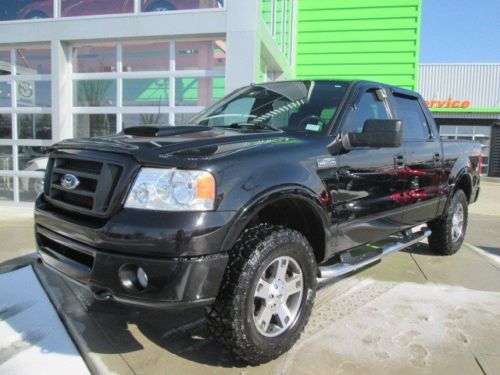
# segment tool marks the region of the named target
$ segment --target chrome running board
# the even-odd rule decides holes
[[[381,260],[384,256],[404,249],[417,243],[431,235],[431,231],[426,228],[412,234],[405,242],[397,242],[394,244],[383,249],[379,254],[375,256],[354,264],[344,263],[338,263],[328,266],[318,267],[318,277],[322,279],[338,277],[347,274],[365,267]]]

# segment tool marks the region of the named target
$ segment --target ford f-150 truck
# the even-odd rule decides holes
[[[54,145],[49,156],[43,192],[35,201],[35,228],[40,262],[90,289],[97,298],[149,307],[180,308],[206,304],[209,331],[237,355],[252,364],[266,362],[289,349],[299,337],[311,313],[318,279],[342,276],[379,261],[381,257],[427,238],[430,248],[438,254],[451,255],[461,247],[467,225],[468,205],[478,199],[481,162],[480,144],[441,141],[434,121],[420,94],[376,82],[309,80],[254,84],[231,93],[183,125],[130,127],[115,135],[89,139],[66,140]]]

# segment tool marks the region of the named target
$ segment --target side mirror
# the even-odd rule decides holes
[[[377,119],[370,119],[365,121],[362,133],[343,133],[342,140],[343,147],[347,150],[355,148],[369,147],[376,148],[386,147],[389,148],[396,148],[401,146],[403,135],[403,125],[401,120],[391,120],[385,119],[381,120]]]

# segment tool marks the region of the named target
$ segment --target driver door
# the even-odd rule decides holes
[[[402,147],[394,148],[366,148],[356,148],[342,152],[338,156],[337,187],[332,193],[332,199],[334,203],[334,217],[337,222],[337,232],[336,251],[346,250],[366,243],[375,242],[401,230],[404,206],[402,191],[404,187],[404,151]],[[344,118],[341,129],[342,133],[360,133],[366,120],[373,119],[392,119],[393,115],[387,97],[389,91],[379,87],[365,87],[359,91],[356,101]]]

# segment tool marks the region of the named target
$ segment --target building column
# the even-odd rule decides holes
[[[245,0],[243,1],[229,1],[226,3],[227,11],[227,44],[225,89],[226,93],[230,92],[240,87],[248,85],[256,81],[260,67],[261,43],[259,35],[257,31],[260,18],[260,0]]]
[[[56,142],[73,136],[72,123],[72,113],[71,115],[73,93],[72,92],[71,69],[71,47],[59,40],[55,40],[51,42],[51,69],[52,81],[51,85],[52,91],[51,95],[52,101],[52,140]]]

